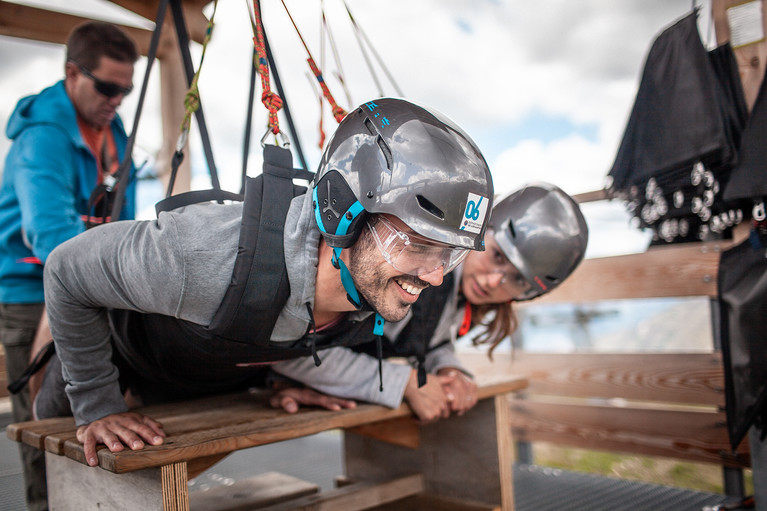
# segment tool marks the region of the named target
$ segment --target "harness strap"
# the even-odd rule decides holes
[[[130,177],[130,170],[132,163],[132,154],[147,88],[152,67],[155,59],[166,12],[169,0],[161,0],[155,18],[155,26],[147,55],[146,71],[143,80],[138,102],[132,131],[127,141],[123,158],[118,169],[114,174],[115,180],[113,188],[115,195],[111,213],[112,219],[119,219],[121,213],[127,181]]]
[[[180,50],[185,70],[188,85],[191,87],[194,80],[195,73],[190,51],[190,43],[180,0],[171,0],[171,6]],[[203,148],[213,188],[220,189],[220,185],[215,164],[202,106],[199,102],[199,94],[197,98],[198,103],[194,113],[201,136]],[[186,141],[186,136],[183,132],[177,143],[176,152],[173,157],[177,162],[176,169],[172,169],[166,196],[171,196],[178,165],[184,159],[181,150]]]
[[[37,354],[34,359],[25,370],[20,377],[7,385],[8,391],[12,394],[16,394],[22,390],[28,383],[32,376],[45,366],[55,352],[55,346],[53,341],[51,340]]]

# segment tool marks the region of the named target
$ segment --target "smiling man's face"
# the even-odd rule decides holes
[[[427,274],[416,276],[403,273],[388,263],[377,246],[370,228],[364,228],[358,240],[349,252],[348,267],[357,289],[369,304],[387,321],[398,321],[403,319],[412,305],[418,298],[422,290],[430,286],[437,286],[441,284],[443,279],[443,271],[441,267]],[[397,226],[405,232],[409,230],[405,225],[395,219]]]

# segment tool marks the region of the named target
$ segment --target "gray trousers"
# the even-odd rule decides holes
[[[751,455],[751,460],[755,502],[757,511],[767,511],[767,438],[760,442],[761,432],[757,428],[751,427],[748,435],[749,447]]]
[[[43,304],[0,304],[0,338],[5,352],[6,368],[9,382],[19,378],[29,364],[30,352],[43,309]],[[29,511],[43,511],[48,509],[44,453],[37,449],[21,443],[20,448],[27,504]],[[12,415],[14,422],[20,422],[32,420],[29,390],[27,386],[16,395],[11,395]]]

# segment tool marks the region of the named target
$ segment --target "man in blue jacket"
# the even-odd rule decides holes
[[[122,122],[116,112],[124,97],[131,91],[134,67],[138,54],[135,44],[118,28],[108,23],[88,22],[76,28],[68,37],[64,79],[36,95],[25,97],[19,101],[7,125],[6,134],[13,142],[5,162],[0,190],[0,339],[5,351],[8,381],[16,380],[28,365],[34,337],[48,333],[44,312],[43,267],[49,254],[56,246],[93,226],[110,220],[110,203],[115,192],[111,190],[119,164],[124,159],[127,138]],[[44,460],[40,451],[22,446],[27,501],[30,510],[47,509],[45,485]],[[14,422],[31,420],[29,389],[12,396]],[[130,175],[120,181],[126,185],[121,219],[133,219],[135,210],[135,186]]]

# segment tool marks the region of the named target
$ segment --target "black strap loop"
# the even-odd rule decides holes
[[[20,377],[7,385],[8,391],[12,394],[17,394],[27,385],[31,377],[46,365],[55,352],[55,346],[52,340],[42,348],[35,357],[35,358]]]

